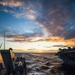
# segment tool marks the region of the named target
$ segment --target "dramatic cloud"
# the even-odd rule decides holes
[[[12,14],[14,17],[19,18],[26,18],[34,21],[39,24],[39,25],[41,29],[41,31],[39,30],[35,30],[35,32],[33,33],[22,33],[22,36],[27,37],[31,37],[37,34],[42,35],[44,37],[48,37],[48,39],[39,39],[39,41],[45,40],[46,42],[47,40],[50,41],[48,40],[53,41],[64,41],[68,43],[69,42],[73,42],[74,45],[73,39],[75,42],[74,37],[75,39],[75,0],[9,0],[11,1],[7,0],[1,0],[0,2],[1,6],[0,9],[1,7],[0,11],[4,11],[4,12]],[[56,37],[57,35],[57,39]]]
[[[38,16],[37,21],[43,24],[46,29],[47,27],[47,30],[51,33],[52,33],[53,36],[58,36],[63,37],[67,39],[70,38],[68,39],[73,38],[75,37],[74,33],[75,31],[75,20],[74,22],[75,18],[75,14],[74,16],[75,10],[75,1],[73,0],[64,0],[66,1],[60,0],[62,1],[58,0],[57,1],[55,0],[47,0],[49,1],[43,0],[43,2],[41,4],[43,8],[43,13],[42,11],[43,16],[42,14],[43,18],[42,16],[41,20]]]

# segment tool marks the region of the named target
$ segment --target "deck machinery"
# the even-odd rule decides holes
[[[17,58],[14,53],[13,50],[9,49],[10,50],[0,50],[0,75],[4,75],[5,74],[10,75],[11,72],[13,75],[18,75],[18,73],[24,73],[24,75],[27,75],[26,66],[25,58],[19,57]]]

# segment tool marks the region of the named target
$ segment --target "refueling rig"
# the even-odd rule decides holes
[[[12,48],[7,49],[9,50],[0,50],[0,75],[12,75],[10,74],[15,75],[27,75],[27,71],[25,58],[21,57],[16,57],[12,49]]]

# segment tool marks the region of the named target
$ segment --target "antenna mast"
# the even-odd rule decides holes
[[[5,49],[5,30],[4,32],[4,51]]]
[[[2,47],[2,43],[1,42],[0,49]]]

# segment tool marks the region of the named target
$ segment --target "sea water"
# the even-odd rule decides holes
[[[63,69],[65,68],[62,66],[63,61],[59,58],[57,58],[59,57],[54,54],[56,53],[34,53],[36,54],[32,53],[17,53],[16,56],[18,56],[25,57],[26,61],[27,71],[27,75],[72,75],[72,73],[69,73],[67,69]],[[69,69],[69,68],[68,67],[68,69]],[[70,70],[70,72],[71,72],[71,71]]]

